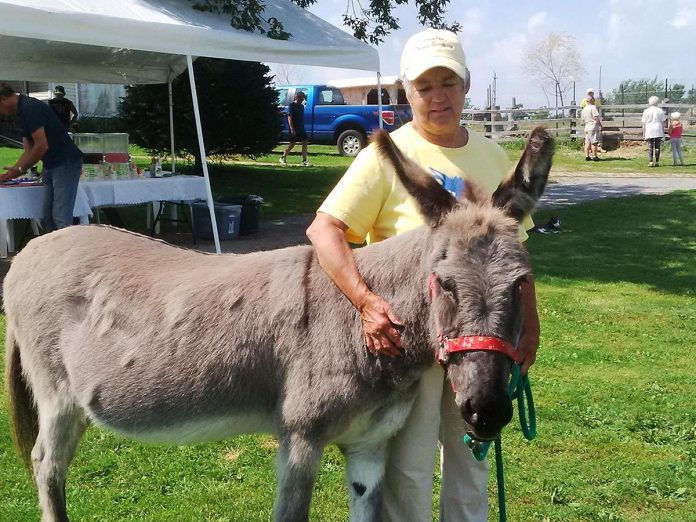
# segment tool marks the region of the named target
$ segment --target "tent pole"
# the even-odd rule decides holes
[[[378,105],[379,127],[381,129],[383,129],[382,110],[382,94],[381,77],[381,73],[377,70],[377,85]]]
[[[170,140],[171,149],[172,165],[172,173],[176,172],[175,140],[174,131],[173,106],[172,77],[169,78],[168,85],[169,107]]]
[[[207,201],[211,220],[214,241],[217,255],[221,253],[220,244],[212,194],[206,156],[201,122],[195,80],[192,59],[191,55],[187,55],[187,63],[193,104],[198,140],[203,171],[206,182]]]

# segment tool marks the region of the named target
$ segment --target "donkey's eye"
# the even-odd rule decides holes
[[[439,281],[440,285],[445,291],[450,293],[456,295],[456,289],[457,291],[456,283],[451,279],[440,279]]]

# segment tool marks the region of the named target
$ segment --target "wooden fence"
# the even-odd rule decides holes
[[[522,109],[492,109],[486,110],[466,109],[462,112],[461,123],[497,141],[514,141],[525,137],[530,130],[539,125],[545,126],[554,137],[574,139],[583,137],[579,106],[565,106],[556,108]],[[613,138],[618,141],[626,141],[643,140],[641,116],[647,105],[607,105],[599,108],[603,124],[603,138]],[[680,112],[684,130],[683,136],[687,140],[696,140],[696,105],[663,104],[662,108],[669,114],[676,111]]]

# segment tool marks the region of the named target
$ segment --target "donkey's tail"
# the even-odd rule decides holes
[[[31,452],[38,435],[38,416],[28,384],[24,377],[19,349],[11,326],[8,322],[6,330],[5,377],[6,394],[12,434],[16,449],[27,467],[31,470]]]

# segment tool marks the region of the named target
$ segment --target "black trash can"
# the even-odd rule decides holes
[[[223,194],[217,200],[218,202],[239,205],[243,208],[242,209],[239,230],[239,235],[246,235],[254,233],[258,231],[260,214],[260,210],[263,203],[263,198],[257,195],[239,195]]]

